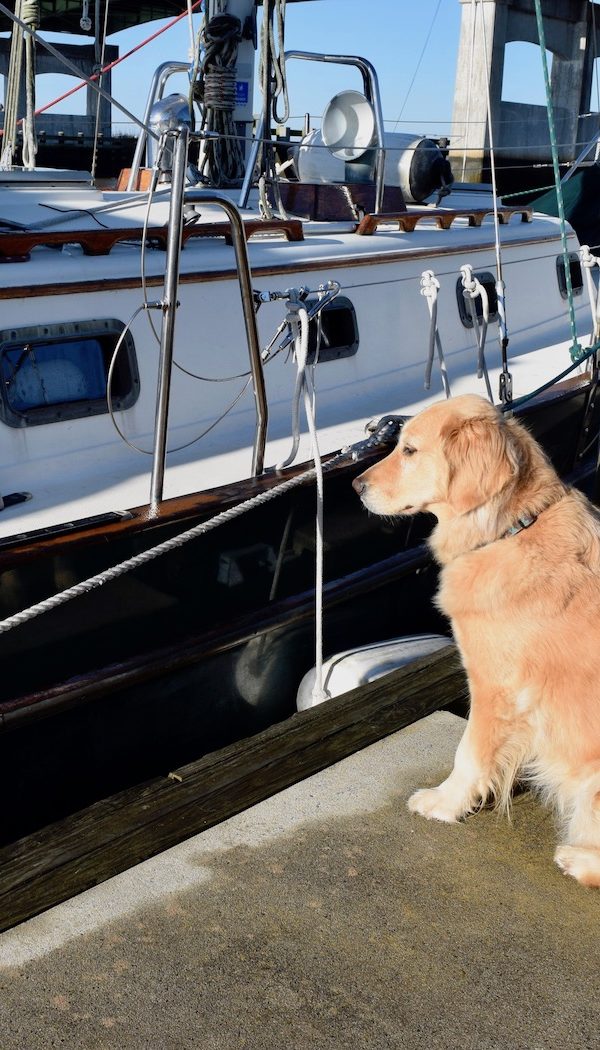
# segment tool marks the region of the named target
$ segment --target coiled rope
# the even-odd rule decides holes
[[[201,176],[213,186],[225,186],[238,185],[243,178],[245,169],[243,150],[236,133],[233,117],[236,101],[236,86],[238,45],[242,37],[242,27],[239,18],[226,14],[219,14],[203,24],[200,33],[200,42],[205,52],[198,77],[193,86],[193,97],[203,105],[202,130],[218,134],[219,138],[206,140],[203,144],[199,168]]]
[[[272,106],[272,117],[277,124],[285,124],[289,118],[290,111],[285,63],[285,20],[286,0],[274,0],[274,9],[265,11],[261,31],[259,74],[259,81],[263,97],[266,97],[269,86]],[[283,109],[279,113],[278,106],[280,98],[283,100]],[[273,23],[275,18],[276,30]]]
[[[5,104],[4,135],[3,149],[0,158],[0,170],[11,170],[17,146],[17,126],[19,122],[18,110],[23,66],[23,55],[25,55],[25,84],[26,112],[23,121],[23,147],[22,152],[23,166],[31,171],[34,167],[37,148],[35,129],[35,41],[31,34],[27,32],[27,27],[36,32],[40,23],[40,0],[16,0],[15,14],[24,25],[13,25]]]

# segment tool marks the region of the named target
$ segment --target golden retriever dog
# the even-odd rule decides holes
[[[583,495],[563,484],[540,447],[523,426],[478,396],[467,394],[427,408],[404,425],[396,450],[352,482],[367,509],[379,515],[411,515],[423,510],[433,513],[438,520],[429,542],[442,571],[436,604],[449,617],[469,682],[470,713],[450,776],[436,788],[419,790],[409,798],[408,807],[427,818],[454,823],[492,799],[508,810],[514,779],[526,779],[558,812],[563,835],[554,857],[561,870],[588,886],[600,886],[600,514]]]

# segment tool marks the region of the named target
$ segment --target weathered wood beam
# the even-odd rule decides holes
[[[466,681],[455,649],[449,647],[369,684],[356,689],[307,712],[296,715],[252,737],[208,755],[167,775],[120,793],[0,850],[0,930],[6,929],[101,882],[260,801],[434,711],[455,704],[466,696]]]

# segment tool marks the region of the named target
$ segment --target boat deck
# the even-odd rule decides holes
[[[600,1018],[598,925],[600,921],[600,895],[564,877],[551,861],[556,837],[551,816],[526,794],[515,800],[512,826],[489,810],[456,827],[427,822],[407,811],[404,800],[417,787],[438,782],[448,772],[464,722],[443,710],[405,728],[165,852],[0,936],[0,1043],[3,1050],[47,1048],[171,1048],[299,1050],[473,1048],[480,1050],[589,1050],[597,1045]]]

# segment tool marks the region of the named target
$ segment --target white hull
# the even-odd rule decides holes
[[[453,393],[486,390],[475,374],[476,354],[473,335],[459,320],[456,291],[461,265],[495,274],[494,228],[490,217],[475,229],[459,218],[447,231],[421,222],[410,235],[384,226],[371,236],[359,236],[349,224],[304,223],[304,241],[291,243],[270,234],[248,243],[254,289],[277,290],[336,281],[355,307],[360,343],[356,355],[319,364],[316,369],[317,411],[322,453],[362,438],[367,420],[389,413],[410,413],[444,394],[436,360],[429,392],[423,384],[430,328],[427,304],[420,292],[421,273],[432,269],[440,282],[438,324]],[[0,536],[147,503],[152,456],[132,451],[118,436],[108,413],[28,427],[1,426],[0,492],[30,491],[32,501],[5,509],[0,516]],[[2,328],[113,318],[126,325],[143,302],[140,279],[142,260],[139,244],[119,244],[107,255],[89,258],[76,244],[58,251],[37,247],[26,262],[3,262]],[[570,334],[566,304],[557,287],[556,261],[561,252],[558,222],[543,216],[523,224],[516,215],[501,229],[503,270],[515,398],[528,392],[569,366]],[[248,360],[233,248],[220,239],[193,239],[183,249],[175,339],[175,359],[189,371],[216,378],[247,372]],[[256,419],[250,385],[239,403],[201,441],[167,457],[165,498],[249,477]],[[97,229],[97,221],[81,213],[120,199],[118,209],[100,214],[104,226],[141,228],[147,207],[136,195],[99,194],[90,189],[37,187],[35,195],[9,183],[0,190],[0,213],[29,225],[48,220],[48,204],[61,209],[78,208],[78,214],[57,229]],[[175,368],[172,380],[169,449],[185,446],[219,418],[245,383],[241,378],[222,383],[193,380]],[[128,439],[148,451],[152,450],[159,346],[144,311],[131,324],[141,384],[136,404],[115,416]],[[264,367],[270,418],[265,465],[279,462],[289,452],[291,407],[296,368],[283,352]],[[143,258],[150,300],[161,299],[165,252],[147,250]],[[264,304],[257,315],[262,346],[268,343],[284,316],[283,304]],[[493,391],[497,397],[500,360],[496,323],[489,327],[486,354]],[[588,342],[590,311],[586,290],[575,298],[580,342]],[[152,227],[166,223],[168,204],[156,202],[150,215]],[[224,215],[211,206],[201,209],[201,221],[222,221]],[[300,459],[310,458],[308,441],[302,441]],[[570,252],[579,248],[573,233],[568,234]],[[159,330],[160,311],[150,316]],[[458,208],[460,193],[447,200]]]

